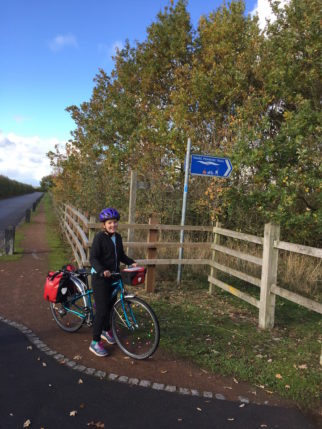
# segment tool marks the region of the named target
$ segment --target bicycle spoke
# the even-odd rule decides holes
[[[159,328],[157,320],[151,308],[144,302],[138,298],[125,298],[123,308],[120,301],[114,306],[113,319],[113,331],[117,342],[121,349],[128,355],[137,359],[143,359],[153,354],[157,347],[159,342]]]
[[[51,303],[50,306],[54,319],[60,328],[66,331],[70,332],[74,332],[78,330],[82,325],[85,319],[86,313],[85,309],[86,305],[86,301],[83,295],[79,294],[77,290],[73,288],[69,288],[67,294],[66,299],[60,303]]]

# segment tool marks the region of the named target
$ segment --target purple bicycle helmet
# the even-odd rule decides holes
[[[118,211],[114,208],[110,207],[108,208],[104,208],[101,212],[99,216],[100,221],[103,222],[113,219],[119,220],[120,219],[120,215]]]

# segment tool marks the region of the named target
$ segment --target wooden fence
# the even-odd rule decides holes
[[[208,226],[187,226],[165,225],[158,224],[156,216],[152,216],[149,220],[149,224],[120,224],[119,229],[147,230],[147,242],[124,242],[124,246],[128,248],[144,248],[148,251],[146,259],[136,259],[138,263],[147,266],[146,287],[147,292],[154,292],[155,276],[155,269],[157,265],[176,265],[180,264],[197,265],[210,265],[210,273],[208,280],[210,285],[209,292],[214,292],[214,285],[258,308],[259,312],[259,327],[265,329],[274,327],[275,299],[277,295],[316,312],[322,314],[322,304],[285,289],[277,285],[278,250],[285,250],[322,259],[322,249],[310,247],[279,241],[280,231],[279,225],[265,224],[264,237],[259,237],[225,229],[218,224],[214,227]],[[72,248],[78,266],[89,266],[89,254],[94,235],[101,228],[101,224],[96,222],[94,217],[88,218],[78,210],[68,205],[58,208],[58,215],[61,221],[61,225]],[[189,248],[212,249],[212,259],[157,259],[157,250],[162,247],[169,248]],[[195,231],[213,233],[213,242],[162,242],[158,240],[160,231],[182,231]],[[261,277],[258,278],[223,265],[218,262],[218,256],[221,252],[225,254],[261,267]],[[243,280],[260,288],[260,296],[258,300],[251,295],[221,281],[218,277],[218,270]],[[262,258],[230,248],[221,244],[220,239],[223,236],[262,246]]]

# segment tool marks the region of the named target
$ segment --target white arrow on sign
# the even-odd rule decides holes
[[[210,165],[214,165],[216,166],[220,164],[213,162],[209,161],[205,162],[207,161],[202,161],[198,160],[197,162],[201,164],[209,166]]]
[[[228,159],[225,160],[227,166],[227,170],[224,174],[224,177],[227,177],[231,171],[232,170],[232,166]]]

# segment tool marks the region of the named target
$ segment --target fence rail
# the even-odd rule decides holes
[[[218,222],[216,227],[206,226],[183,226],[158,224],[155,217],[151,217],[148,224],[120,224],[119,229],[147,231],[147,242],[129,241],[123,243],[128,248],[146,249],[147,255],[146,259],[136,259],[138,263],[147,265],[146,288],[147,292],[154,292],[155,274],[156,265],[208,265],[211,273],[208,277],[209,287],[209,293],[213,293],[214,286],[224,290],[254,306],[259,309],[259,327],[265,329],[273,327],[275,314],[275,299],[277,295],[314,311],[322,314],[322,304],[277,286],[277,273],[279,250],[283,250],[298,253],[317,258],[322,258],[322,250],[317,248],[279,241],[280,230],[279,226],[270,224],[265,225],[264,236],[260,237],[222,228]],[[89,253],[95,233],[101,228],[101,224],[96,222],[94,217],[88,218],[77,209],[67,204],[57,209],[57,213],[61,221],[60,223],[72,248],[78,266],[89,266]],[[191,248],[209,249],[212,253],[211,259],[183,259],[169,258],[161,259],[157,257],[157,249],[164,248]],[[182,231],[207,232],[212,234],[212,242],[159,242],[159,233],[165,231]],[[222,264],[218,262],[218,256],[221,252],[229,256],[261,267],[261,276],[258,278]],[[218,278],[218,272],[223,272],[258,287],[260,291],[259,299],[224,282]],[[222,236],[259,245],[262,249],[262,256],[258,257],[226,246],[221,243]]]

